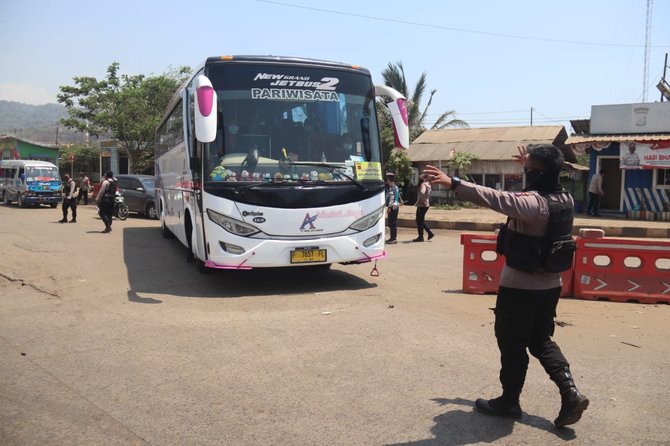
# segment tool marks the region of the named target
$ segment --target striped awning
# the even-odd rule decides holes
[[[565,143],[568,144],[579,144],[600,143],[623,142],[641,142],[641,143],[649,141],[670,141],[670,133],[655,133],[653,134],[623,134],[601,135],[577,135],[568,137]]]

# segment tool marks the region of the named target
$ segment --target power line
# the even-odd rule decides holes
[[[562,122],[566,119],[558,118],[552,118],[540,112],[537,108],[533,108],[533,111],[539,114],[548,120],[552,122]],[[572,118],[566,118],[569,119],[574,119]]]
[[[471,112],[461,113],[455,112],[455,114],[462,115],[482,115],[499,114],[503,114],[520,113],[527,112],[527,110],[512,110],[508,111],[502,111],[480,112]],[[426,116],[438,116],[442,114],[443,113],[427,113]]]
[[[259,2],[319,12],[367,19],[379,21],[396,23],[457,32],[476,34],[497,37],[503,37],[517,39],[569,44],[609,47],[623,47],[642,48],[646,45],[608,43],[604,42],[593,42],[572,40],[556,39],[501,33],[496,33],[484,31],[438,25],[412,21],[360,14],[301,5],[271,0],[256,0]],[[665,48],[670,47],[670,45],[653,45],[654,48]]]

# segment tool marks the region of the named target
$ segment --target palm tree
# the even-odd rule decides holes
[[[389,62],[387,68],[381,73],[386,85],[395,89],[404,95],[407,100],[408,119],[410,130],[410,142],[426,130],[425,122],[433,97],[437,90],[431,90],[426,106],[421,111],[421,101],[427,87],[426,82],[427,73],[423,72],[417,82],[413,92],[409,92],[402,62],[393,63]],[[469,127],[465,121],[454,118],[456,111],[448,111],[441,114],[430,128],[431,130],[452,127]]]

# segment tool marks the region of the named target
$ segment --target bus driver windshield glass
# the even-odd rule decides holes
[[[301,181],[350,182],[351,178],[381,181],[381,156],[375,112],[374,89],[370,78],[362,73],[296,66],[250,65],[219,64],[212,66],[207,74],[216,90],[219,105],[216,141],[206,145],[205,166],[205,182],[212,184],[239,181]],[[366,173],[358,175],[364,169]]]

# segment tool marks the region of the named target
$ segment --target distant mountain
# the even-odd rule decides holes
[[[11,134],[23,139],[55,145],[58,132],[58,143],[60,144],[85,141],[85,135],[66,128],[60,123],[60,119],[67,116],[67,112],[64,106],[57,104],[33,105],[10,101],[0,100],[0,134]]]

